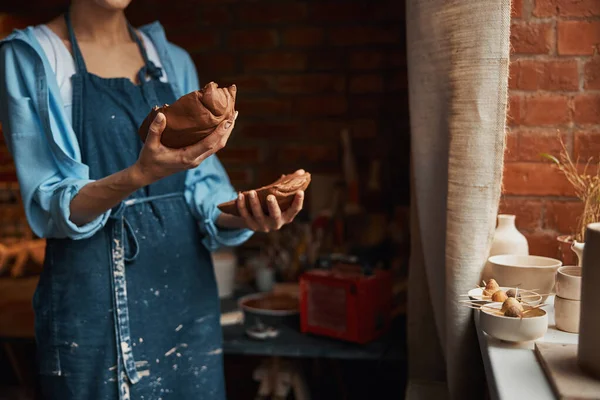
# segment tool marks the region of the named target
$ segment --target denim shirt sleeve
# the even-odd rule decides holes
[[[213,155],[207,159],[198,167],[188,172],[186,179],[185,197],[193,213],[198,220],[201,231],[205,234],[204,244],[210,251],[214,251],[223,246],[230,247],[240,245],[253,235],[253,231],[245,229],[233,230],[220,228],[215,224],[221,212],[217,207],[218,204],[235,199],[237,194],[230,182],[227,174],[217,156]],[[184,60],[179,64],[185,66],[184,80],[180,86],[188,93],[199,88],[199,83],[195,67],[188,53],[179,48],[175,48],[173,52]]]
[[[70,202],[83,186],[91,182],[85,168],[74,169],[63,163],[64,159],[56,158],[50,147],[53,132],[47,132],[47,128],[59,130],[67,127],[60,127],[58,121],[65,122],[63,118],[41,114],[39,101],[49,101],[48,106],[43,106],[47,113],[54,112],[49,110],[62,110],[61,106],[56,104],[57,99],[48,94],[48,78],[40,71],[44,71],[42,62],[34,52],[15,41],[1,43],[0,52],[0,119],[3,131],[9,150],[13,156],[27,218],[33,232],[40,237],[82,239],[89,237],[104,226],[111,211],[103,214],[91,222],[79,227],[70,221]]]
[[[197,168],[188,172],[186,180],[186,188],[185,193],[186,199],[192,210],[193,214],[197,217],[201,231],[206,235],[202,243],[212,252],[222,246],[233,247],[241,244],[251,237],[254,232],[245,229],[233,230],[219,228],[215,223],[221,212],[216,205],[235,199],[237,194],[231,185],[225,171],[215,154],[207,159]]]

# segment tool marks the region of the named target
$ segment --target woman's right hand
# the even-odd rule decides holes
[[[207,158],[224,148],[233,129],[238,115],[236,111],[233,120],[225,120],[216,128],[214,132],[203,140],[191,146],[179,149],[168,148],[161,143],[161,136],[166,126],[166,118],[163,113],[158,113],[151,125],[144,145],[137,161],[133,167],[139,180],[140,186],[146,186],[163,178],[178,172],[195,168],[201,164]]]

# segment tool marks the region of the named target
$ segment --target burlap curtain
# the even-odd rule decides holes
[[[510,0],[407,0],[407,30],[412,151],[412,250],[410,267],[408,328],[409,352],[409,374],[408,399],[481,398],[484,393],[483,369],[470,309],[458,306],[458,295],[472,288],[478,283],[491,243],[501,191],[505,131],[509,54]]]

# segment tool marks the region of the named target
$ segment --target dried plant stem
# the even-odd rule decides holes
[[[592,159],[589,159],[580,174],[577,164],[579,160],[573,161],[565,144],[559,133],[559,139],[561,146],[561,152],[558,158],[547,154],[543,154],[544,157],[552,161],[574,189],[577,197],[583,202],[583,211],[577,222],[577,229],[574,233],[574,240],[581,242],[585,241],[585,231],[588,224],[600,221],[600,168],[596,168],[596,173],[593,175],[589,174],[589,169]]]

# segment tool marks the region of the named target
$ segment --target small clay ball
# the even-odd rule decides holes
[[[523,307],[516,299],[512,297],[508,297],[504,302],[501,310],[504,314],[508,308],[512,306],[516,307],[521,311],[523,311]]]
[[[485,288],[488,290],[493,290],[494,292],[498,290],[499,290],[499,286],[496,280],[494,279],[490,279],[487,283]]]
[[[498,290],[492,290],[484,289],[483,292],[483,296],[488,297],[494,296],[492,295]]]
[[[492,301],[495,302],[502,302],[502,303],[508,298],[507,294],[503,291],[501,290],[497,290],[492,296]]]
[[[521,309],[518,307],[514,305],[511,305],[505,310],[504,315],[508,317],[520,317],[522,314],[522,307]]]
[[[509,289],[506,293],[507,296],[513,298],[515,298],[520,301],[521,300],[521,296],[519,292],[518,296],[517,293],[515,289]]]

